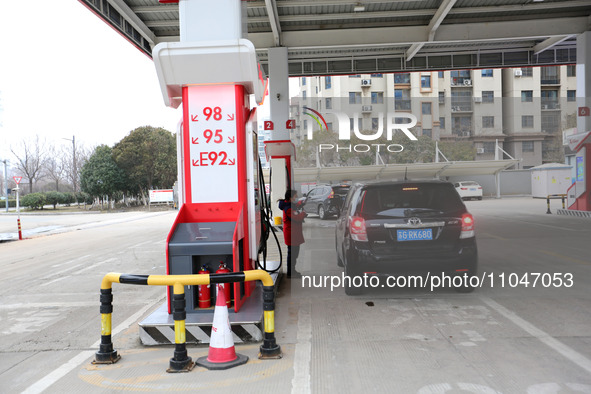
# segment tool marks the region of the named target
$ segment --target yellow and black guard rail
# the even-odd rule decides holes
[[[567,196],[567,194],[551,194],[547,196],[547,210],[546,214],[550,214],[552,213],[550,209],[550,199],[559,199],[559,197],[562,201],[562,208],[564,211],[565,207],[565,200]]]
[[[273,280],[267,272],[262,270],[249,270],[249,271],[220,274],[172,275],[139,275],[115,273],[107,273],[102,280],[100,293],[101,333],[101,342],[93,363],[98,364],[111,364],[117,362],[120,358],[113,346],[111,335],[111,318],[113,307],[112,283],[140,285],[173,286],[173,316],[175,323],[175,350],[168,372],[179,372],[188,371],[193,367],[193,363],[187,353],[185,335],[186,304],[184,286],[189,285],[196,286],[201,285],[251,281],[260,280],[263,286],[264,334],[263,343],[260,347],[259,359],[271,359],[282,358],[281,347],[277,345],[274,333],[274,317],[275,301]]]

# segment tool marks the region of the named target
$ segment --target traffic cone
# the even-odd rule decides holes
[[[215,308],[208,356],[198,358],[195,363],[200,366],[213,370],[222,370],[227,369],[244,364],[248,361],[248,357],[235,352],[232,331],[230,325],[228,311],[224,291],[220,289],[218,284],[217,298]]]

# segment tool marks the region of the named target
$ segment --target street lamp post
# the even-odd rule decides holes
[[[6,159],[2,161],[4,164],[4,185],[5,203],[6,212],[10,211],[9,210],[8,193],[8,187],[7,168],[7,161]]]
[[[76,149],[75,140],[75,136],[74,134],[72,139],[66,138],[62,138],[62,139],[73,142],[72,143],[73,149],[73,181],[74,193],[78,192],[77,191],[77,177],[76,156]]]

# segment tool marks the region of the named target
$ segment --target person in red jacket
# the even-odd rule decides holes
[[[295,270],[296,261],[298,257],[300,249],[300,245],[305,242],[303,235],[302,226],[304,219],[307,215],[305,212],[300,212],[300,207],[297,206],[297,191],[293,190],[287,190],[285,194],[285,199],[280,201],[279,202],[279,207],[283,212],[283,226],[284,240],[287,246],[287,277],[301,277],[301,274]]]

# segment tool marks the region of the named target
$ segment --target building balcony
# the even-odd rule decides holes
[[[452,78],[451,79],[451,86],[454,87],[471,87],[472,85],[472,80],[471,78],[463,77],[454,77]]]
[[[395,110],[406,111],[411,111],[411,100],[395,100]]]
[[[472,136],[472,132],[468,130],[452,130],[452,135],[456,137],[467,138],[471,137]]]
[[[560,78],[554,77],[543,77],[542,75],[541,84],[542,85],[561,85]]]
[[[453,113],[464,112],[472,112],[473,110],[473,108],[471,104],[456,104],[452,103],[451,109]]]
[[[559,100],[542,100],[541,105],[541,109],[544,111],[556,110],[560,110],[560,103],[557,101]]]

